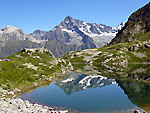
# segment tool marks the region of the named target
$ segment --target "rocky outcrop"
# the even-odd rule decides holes
[[[54,58],[56,57],[52,54],[52,52],[47,49],[43,48],[36,48],[28,49],[30,48],[26,48],[22,49],[22,52],[30,52],[30,54],[32,54],[36,52],[43,54],[44,53],[49,53],[50,57],[51,55],[53,59]]]
[[[140,43],[136,44],[132,44],[129,48],[128,50],[131,51],[136,51],[140,49],[140,47],[141,49],[143,45]]]
[[[131,15],[128,20],[124,27],[118,32],[116,36],[110,43],[110,45],[113,44],[122,43],[129,42],[141,39],[142,35],[150,31],[150,3],[148,3],[148,4],[138,10]]]
[[[144,44],[145,49],[146,48],[150,48],[150,44],[146,43],[148,44]]]

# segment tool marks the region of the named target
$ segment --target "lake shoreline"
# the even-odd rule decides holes
[[[18,111],[14,111],[17,113],[17,112],[19,113],[20,111],[21,110],[25,112],[25,110],[28,110],[33,111],[34,109],[34,108],[38,107],[42,109],[40,110],[47,111],[45,110],[52,112],[49,110],[54,110],[54,112],[66,113],[70,111],[70,112],[77,113],[82,113],[80,112],[71,110],[60,107],[55,107],[54,105],[54,107],[43,105],[37,103],[33,103],[29,101],[21,99],[22,98],[18,98],[18,94],[19,94],[19,95],[24,93],[29,92],[37,88],[38,87],[43,87],[49,85],[49,83],[53,82],[51,81],[46,81],[44,82],[43,80],[43,84],[37,84],[37,87],[33,86],[35,87],[32,86],[32,90],[31,88],[27,88],[30,90],[22,91],[18,90],[20,89],[16,89],[18,92],[17,96],[16,94],[13,98],[0,98],[0,111],[3,111],[8,110],[7,112],[9,113],[10,108],[12,110],[13,110],[13,106],[12,109],[7,106],[11,106],[14,101],[19,104],[15,104],[14,102],[14,105]],[[62,74],[57,75],[56,79],[57,77],[60,78],[58,77],[64,77],[65,75],[73,71],[70,70],[68,71],[66,71],[64,75],[63,73],[63,76],[62,75]],[[132,113],[137,109],[133,110],[134,109],[130,110],[126,112],[127,111],[119,112],[122,113],[129,113],[129,111]],[[25,103],[28,103],[29,105],[30,106],[26,108],[28,109],[17,109],[19,108],[23,108],[23,106],[29,106]],[[3,107],[1,103],[6,103],[4,107]],[[19,103],[20,101],[21,103],[21,104]],[[6,92],[9,93],[11,92]],[[37,112],[39,111],[34,111]],[[142,111],[141,113],[143,113]],[[7,108],[9,109],[6,109]]]
[[[31,101],[24,100],[20,98],[18,98],[18,96],[24,93],[30,92],[35,89],[39,87],[41,87],[48,86],[52,81],[56,80],[60,77],[64,77],[67,74],[71,72],[70,68],[69,70],[63,72],[63,74],[59,74],[54,77],[55,78],[47,79],[43,80],[38,83],[40,84],[36,83],[35,85],[31,85],[22,90],[23,89],[19,89],[15,88],[15,90],[11,91],[5,90],[1,88],[0,89],[1,96],[0,99],[0,112],[4,112],[5,113],[5,112],[9,113],[13,112],[17,113],[24,112],[30,113],[32,111],[36,113],[41,112],[47,111],[49,113],[53,112],[60,113],[67,113],[70,111],[64,108],[56,107],[51,107],[35,103],[29,102]],[[36,110],[33,110],[36,108],[40,108],[39,110],[41,109],[41,111]],[[8,107],[11,106],[13,107]]]
[[[0,112],[3,113],[3,112],[5,113],[9,113],[13,112],[18,113],[22,112],[24,113],[24,112],[28,113],[35,112],[33,113],[45,112],[49,113],[53,112],[58,113],[67,113],[68,111],[69,110],[65,110],[55,107],[50,107],[41,105],[36,103],[32,103],[26,100],[23,100],[19,98],[0,98]]]
[[[67,112],[74,113],[83,113],[81,112],[72,110],[68,110],[64,108],[60,107],[53,107],[52,105],[52,107],[36,103],[33,103],[29,101],[21,99],[22,98],[0,98],[0,112],[3,113],[3,112],[5,113],[9,113],[13,112],[18,113],[22,112],[24,113],[24,112],[28,113],[32,112],[37,113],[41,112],[44,113],[42,112],[53,113],[51,112],[55,113],[53,112],[58,113],[69,113]],[[133,112],[137,109],[126,109],[128,110],[114,111],[116,113],[135,113]],[[140,111],[139,109],[140,113],[145,113],[143,112],[147,113],[144,110],[140,109]]]
[[[66,92],[63,92],[67,90],[61,89],[58,84],[58,83],[60,84],[65,83],[70,80],[71,81],[74,79],[70,79],[70,77],[67,76],[62,79],[56,81],[48,86],[47,87],[39,88],[34,91],[30,93],[24,94],[20,96],[22,99],[31,101],[32,102],[39,102],[39,104],[41,104],[51,106],[51,105],[61,107],[67,108],[70,112],[71,113],[79,113],[80,110],[80,113],[84,111],[84,112],[95,111],[91,113],[96,113],[96,109],[95,108],[94,106],[90,106],[92,110],[86,109],[81,109],[77,107],[75,108],[72,106],[77,105],[79,105],[76,103],[80,103],[80,95],[76,93],[80,91],[73,90],[77,92],[75,93],[70,93],[70,94]],[[134,113],[135,110],[140,110],[140,108],[139,107],[129,106],[130,107],[121,107],[121,109],[113,109],[112,110],[110,113],[120,113],[120,110],[121,110],[121,113]],[[88,108],[84,106],[85,104],[89,102],[94,103],[98,103],[94,101],[93,102],[88,100],[88,101],[83,102],[82,98],[81,100],[82,104],[81,108]],[[75,99],[75,101],[70,102],[64,95],[64,94],[67,95],[69,94],[68,98],[72,99],[77,96],[75,96],[77,94],[78,96],[79,97]],[[106,104],[106,109],[108,108],[112,108],[111,104],[107,105]],[[87,95],[85,96],[88,96],[87,90],[86,92],[84,89],[84,92],[82,90],[82,96],[85,91]],[[103,112],[101,113],[105,113],[102,108],[98,109],[101,111],[102,110]],[[73,111],[71,112],[72,109],[79,110],[75,112]],[[71,88],[71,89],[75,89],[73,87],[68,84]],[[53,91],[57,92],[55,93],[49,93]],[[46,100],[52,100],[52,102],[48,101]],[[73,107],[70,107],[66,105],[70,105]],[[63,85],[63,88],[67,88]],[[116,110],[115,112],[111,112],[114,110]],[[76,74],[72,74],[75,76],[76,76]],[[71,78],[75,78],[72,76],[71,76]],[[56,96],[54,96],[58,94],[60,95]],[[97,95],[94,92],[95,96]],[[71,94],[75,95],[72,97],[72,95]],[[65,103],[69,103],[70,104],[65,104]],[[127,104],[125,103],[124,103],[125,106]],[[81,77],[77,75],[79,78]],[[114,85],[112,86],[116,86],[116,87],[118,86]],[[58,92],[61,91],[62,93]],[[69,92],[71,92],[70,89]],[[38,95],[38,96],[35,95],[39,94]],[[98,99],[97,97],[96,101]],[[69,76],[71,75],[70,73]],[[102,91],[97,91],[100,92]],[[52,99],[55,98],[57,99]],[[103,103],[99,104],[100,105]],[[62,82],[60,82],[61,80]],[[94,87],[93,89],[95,89]],[[110,91],[109,89],[108,91]],[[61,94],[61,98],[60,96]],[[103,100],[102,102],[104,102]],[[107,102],[109,102],[108,100]],[[117,108],[119,108],[118,106]],[[143,113],[142,111],[141,113]],[[111,88],[112,90],[112,87]],[[46,98],[43,98],[44,97]],[[59,101],[60,100],[62,101]],[[118,102],[119,104],[119,101]],[[123,103],[122,105],[123,106]]]

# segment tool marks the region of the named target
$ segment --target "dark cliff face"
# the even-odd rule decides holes
[[[139,40],[141,37],[143,35],[148,32],[150,32],[150,3],[149,3],[143,7],[139,9],[130,16],[127,22],[124,27],[120,30],[116,36],[110,43],[110,45],[120,43],[130,42],[135,40]]]

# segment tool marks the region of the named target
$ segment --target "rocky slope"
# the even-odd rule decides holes
[[[14,99],[6,98],[0,98],[0,112],[3,113],[32,113],[30,112],[39,113],[68,113],[68,110],[62,110],[55,107],[49,107],[37,104],[38,103],[31,103],[28,101],[24,101],[19,98],[12,98]]]
[[[129,42],[137,40],[141,40],[146,33],[150,32],[150,3],[148,3],[148,4],[138,10],[132,14],[129,18],[127,22],[123,28],[123,29],[120,30],[116,36],[111,42],[110,44],[114,44],[121,43]],[[142,39],[145,40],[147,39]]]

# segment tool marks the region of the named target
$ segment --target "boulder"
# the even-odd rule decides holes
[[[132,44],[130,48],[128,50],[132,51],[136,51],[139,50],[142,46],[142,44],[138,43],[140,44]]]
[[[146,48],[150,48],[150,44],[144,44],[145,49]]]

